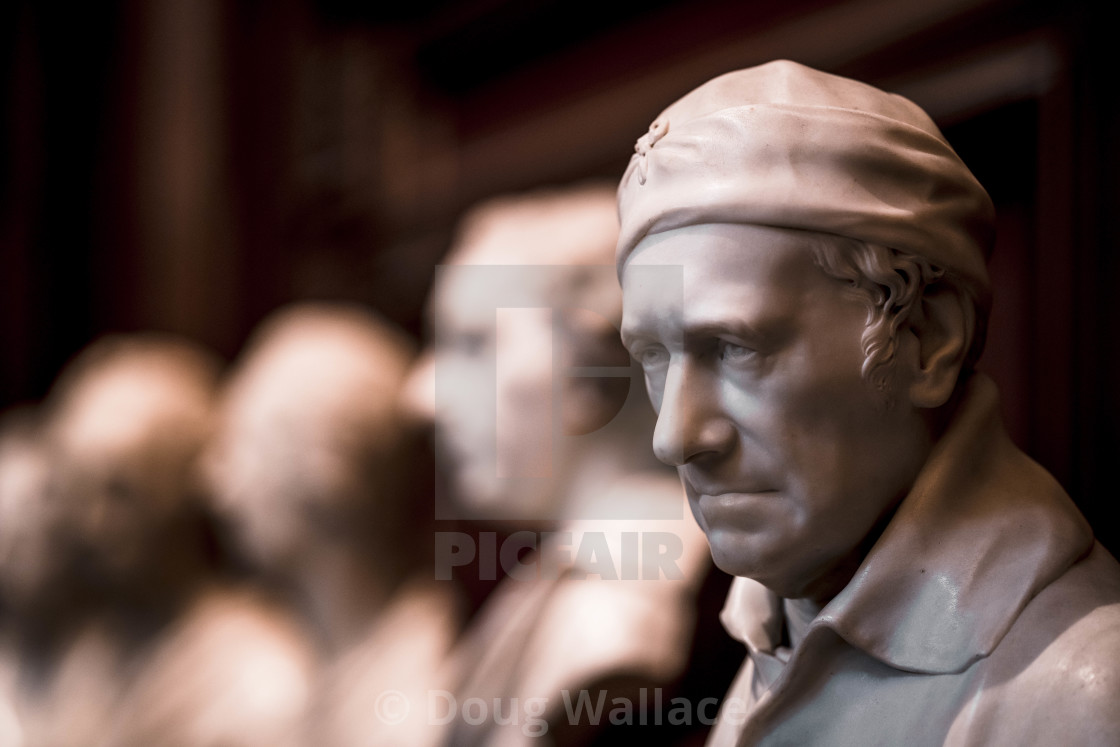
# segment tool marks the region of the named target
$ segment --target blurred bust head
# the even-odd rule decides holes
[[[563,514],[566,492],[579,460],[575,437],[599,430],[618,414],[629,392],[629,378],[571,375],[570,369],[580,367],[627,367],[630,359],[617,340],[622,298],[612,268],[617,226],[614,188],[593,184],[561,189],[546,189],[492,199],[473,208],[463,218],[445,267],[440,267],[429,306],[434,341],[425,371],[414,376],[412,391],[435,426],[439,459],[450,480],[455,504],[476,518],[505,519],[555,518]],[[416,382],[426,376],[423,394]]]
[[[70,589],[64,588],[67,548],[62,524],[63,512],[47,488],[49,465],[35,412],[29,407],[11,410],[0,416],[0,605],[20,614],[50,595],[65,595]]]
[[[219,364],[209,352],[183,339],[156,335],[122,335],[103,338],[87,348],[63,371],[48,398],[47,435],[52,467],[52,489],[64,506],[86,568],[108,580],[134,579],[148,573],[157,563],[169,534],[173,534],[183,518],[194,514],[201,505],[195,460],[210,434]]]
[[[306,304],[285,308],[272,316],[257,329],[231,374],[222,397],[218,433],[204,461],[218,511],[231,524],[240,550],[263,570],[282,572],[292,569],[308,546],[326,541],[353,542],[380,527],[380,542],[392,538],[406,507],[393,482],[401,467],[394,458],[399,452],[402,425],[396,405],[398,389],[413,355],[411,345],[401,333],[364,308],[339,304]]]

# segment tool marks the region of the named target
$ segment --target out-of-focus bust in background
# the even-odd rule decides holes
[[[17,623],[24,620],[34,620],[34,626],[48,625],[52,619],[62,623],[67,616],[62,612],[68,604],[75,604],[73,585],[68,583],[62,515],[56,502],[49,499],[47,485],[50,469],[35,408],[28,405],[6,412],[0,419],[0,609],[7,623]]]
[[[165,600],[173,606],[188,587],[203,576],[193,567],[201,562],[197,534],[183,531],[197,517],[201,504],[195,460],[209,436],[212,422],[213,399],[220,369],[210,353],[182,340],[153,336],[106,337],[88,348],[62,372],[48,402],[48,437],[52,457],[53,489],[65,504],[81,560],[80,568],[91,584],[117,601],[136,600],[146,605]]]
[[[205,460],[217,510],[229,525],[232,542],[248,563],[285,601],[316,647],[319,672],[305,730],[307,744],[328,745],[387,744],[371,714],[376,698],[382,691],[424,692],[451,641],[456,609],[449,584],[436,584],[431,571],[431,503],[415,500],[416,439],[405,428],[398,409],[398,392],[414,355],[411,342],[388,322],[356,304],[300,303],[277,311],[260,325],[235,365],[223,392],[217,434]],[[420,724],[417,732],[398,731],[399,744],[423,744],[428,724]]]
[[[21,713],[27,681],[41,668],[48,668],[85,610],[77,585],[73,583],[61,511],[47,489],[49,467],[36,408],[26,404],[0,416],[0,743],[17,747],[25,743]]]
[[[652,424],[647,404],[629,386],[629,358],[617,340],[622,300],[611,264],[617,229],[613,188],[597,184],[499,197],[471,209],[462,220],[452,250],[438,273],[429,306],[434,343],[410,381],[409,402],[434,424],[439,464],[448,482],[447,502],[454,516],[473,521],[496,537],[541,537],[514,568],[509,567],[513,553],[498,549],[504,560],[489,555],[480,531],[475,562],[460,573],[485,575],[488,562],[509,573],[486,598],[457,645],[448,682],[453,696],[437,707],[450,711],[449,738],[456,745],[527,744],[543,734],[544,741],[588,741],[593,730],[587,719],[571,721],[563,699],[635,693],[641,686],[670,686],[681,675],[689,656],[696,592],[709,565],[696,526],[684,515],[680,486],[650,458],[646,447]],[[672,536],[674,578],[637,578],[620,569],[624,536]],[[472,697],[506,713],[504,725],[493,710],[468,722],[459,710]]]
[[[44,405],[42,436],[50,473],[47,495],[64,540],[57,550],[71,562],[71,581],[91,600],[74,625],[76,630],[52,659],[21,671],[16,710],[29,745],[159,744],[173,733],[176,745],[267,744],[291,731],[297,706],[306,698],[299,640],[268,609],[249,596],[231,592],[219,582],[209,543],[196,459],[210,435],[219,363],[208,351],[180,338],[146,334],[107,337],[95,342],[63,370]]]

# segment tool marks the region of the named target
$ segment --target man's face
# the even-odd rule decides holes
[[[860,376],[864,355],[861,343],[869,308],[842,283],[825,275],[814,263],[809,242],[830,239],[804,232],[747,225],[711,224],[686,227],[647,237],[639,244],[623,269],[623,340],[643,366],[648,390],[658,417],[653,448],[661,461],[677,466],[696,519],[709,538],[715,563],[727,572],[756,579],[783,596],[828,599],[849,579],[875,537],[875,530],[909,488],[928,451],[927,429],[915,408],[901,400],[892,407]],[[682,266],[683,276],[647,270],[650,266]]]
[[[552,514],[558,495],[560,466],[554,463],[554,410],[552,315],[544,288],[526,290],[541,300],[540,308],[501,309],[496,315],[492,298],[501,290],[493,284],[498,280],[483,267],[481,272],[451,272],[437,289],[434,303],[436,400],[433,412],[440,450],[458,502],[475,517],[499,519],[537,518]],[[524,282],[533,282],[530,273]]]
[[[217,511],[228,523],[238,547],[248,560],[264,570],[285,572],[305,557],[310,538],[303,505],[306,501],[308,465],[317,462],[315,450],[306,443],[307,424],[272,416],[274,407],[267,402],[249,402],[247,407],[230,407],[219,433],[206,455],[205,465]]]
[[[50,465],[46,449],[33,438],[16,433],[8,434],[0,430],[0,599],[16,608],[46,596],[52,596],[64,589],[65,573],[64,556],[68,551],[64,508],[47,489]]]
[[[87,383],[53,429],[51,479],[52,498],[66,506],[67,528],[73,533],[81,558],[81,569],[110,584],[131,583],[148,576],[163,549],[164,537],[181,519],[193,499],[189,480],[192,460],[204,436],[200,425],[185,412],[196,403],[179,408],[176,397],[187,395],[163,381],[147,380],[139,371],[128,368]]]
[[[386,493],[378,477],[387,481],[397,471],[392,463],[374,467],[374,453],[380,453],[380,443],[397,437],[389,402],[394,393],[392,370],[402,366],[396,348],[374,344],[366,330],[351,328],[339,317],[316,318],[313,311],[293,314],[243,360],[227,385],[215,432],[200,462],[217,512],[226,521],[239,550],[260,569],[286,575],[305,565],[307,554],[326,544],[340,543],[365,508],[382,503]],[[385,510],[378,512],[387,525],[393,525]],[[384,378],[374,373],[384,367]]]

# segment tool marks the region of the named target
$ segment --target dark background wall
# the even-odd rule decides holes
[[[97,335],[111,330],[162,329],[187,334],[232,358],[257,320],[281,303],[299,298],[347,298],[366,302],[420,338],[425,294],[458,213],[473,202],[494,193],[593,176],[619,177],[636,138],[667,103],[715,74],[782,56],[908,94],[930,111],[998,205],[1001,234],[993,262],[997,305],[984,366],[999,380],[1012,436],[1066,484],[1112,549],[1120,547],[1120,529],[1109,521],[1117,446],[1120,304],[1112,302],[1117,273],[1117,119],[1115,33],[1090,0],[1018,2],[996,0],[694,1],[426,0],[395,4],[338,0],[170,0],[150,3],[122,1],[92,4],[13,2],[0,11],[0,407],[42,397],[61,364]]]

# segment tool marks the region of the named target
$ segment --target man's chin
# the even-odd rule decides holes
[[[509,499],[503,494],[492,474],[483,474],[465,469],[461,469],[454,472],[449,482],[455,503],[468,513],[493,513],[508,505]]]
[[[718,552],[712,547],[713,563],[721,570],[731,575],[752,579],[782,598],[794,599],[809,598],[819,600],[822,605],[830,599],[843,587],[843,583],[829,584],[830,579],[814,577],[809,581],[804,574],[798,575],[793,573],[777,574],[773,563],[748,562],[741,557]]]
[[[530,481],[502,480],[495,477],[493,470],[462,470],[452,475],[448,484],[453,504],[462,518],[492,522],[505,521],[519,523],[559,519],[560,507],[555,503],[553,492],[548,489],[552,484]]]
[[[539,506],[529,502],[516,500],[505,493],[497,490],[488,490],[485,485],[464,486],[454,497],[461,515],[469,520],[495,524],[508,524],[515,526],[541,519],[547,512]]]
[[[775,574],[777,567],[774,561],[768,561],[757,552],[757,548],[748,548],[746,544],[750,540],[742,535],[720,530],[708,535],[710,549],[714,564],[721,570],[731,575],[749,578],[759,582],[782,596],[788,596],[794,593],[795,585]]]
[[[758,575],[759,567],[743,549],[744,538],[732,536],[725,530],[717,530],[708,532],[708,540],[714,564],[721,570],[732,575],[754,578]]]

